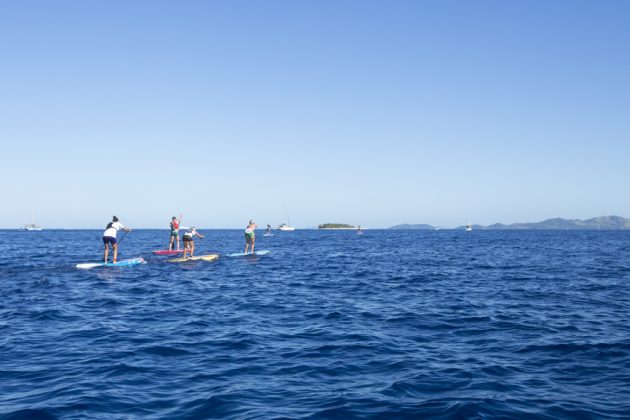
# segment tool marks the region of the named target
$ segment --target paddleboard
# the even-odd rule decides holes
[[[196,261],[214,261],[218,259],[220,255],[216,254],[206,254],[208,255],[203,255],[183,258],[183,257],[167,260],[167,262],[177,263],[181,262]]]
[[[179,249],[181,250],[157,250],[151,252],[156,255],[176,255],[182,253],[183,253],[183,249]]]
[[[274,236],[273,233],[266,233],[262,236],[267,237]]]
[[[266,255],[271,253],[271,251],[267,250],[259,250],[261,251],[256,251],[253,253],[234,253],[226,255],[229,257],[236,257],[255,256],[259,256]]]
[[[115,263],[107,262],[109,263],[85,263],[77,264],[75,268],[82,269],[89,269],[99,267],[122,267],[131,266],[139,264],[145,263],[145,260],[141,257],[136,258],[128,259],[118,261]]]

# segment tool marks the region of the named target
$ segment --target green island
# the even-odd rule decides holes
[[[323,223],[325,224],[321,224],[317,227],[320,229],[356,229],[356,227],[351,225],[339,223]]]

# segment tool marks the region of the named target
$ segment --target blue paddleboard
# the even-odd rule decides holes
[[[97,267],[120,267],[131,266],[139,264],[145,263],[145,260],[141,257],[136,258],[128,259],[118,261],[115,263],[85,263],[77,264],[75,268],[82,269],[89,269]]]
[[[255,256],[259,256],[266,255],[271,253],[271,251],[267,250],[262,250],[260,251],[256,251],[253,253],[236,253],[228,254],[227,257],[236,257]]]

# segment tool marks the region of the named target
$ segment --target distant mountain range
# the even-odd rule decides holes
[[[540,222],[528,223],[516,223],[507,225],[499,223],[486,226],[478,225],[473,225],[473,230],[524,230],[528,229],[533,230],[623,230],[630,229],[630,219],[618,216],[603,216],[585,220],[556,218],[548,219]],[[402,224],[390,227],[390,229],[408,229],[427,230],[438,229],[428,224]],[[464,225],[454,229],[465,229]]]

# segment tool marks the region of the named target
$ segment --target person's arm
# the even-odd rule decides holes
[[[205,237],[201,234],[197,232],[196,231],[196,235],[201,238],[203,238]]]

